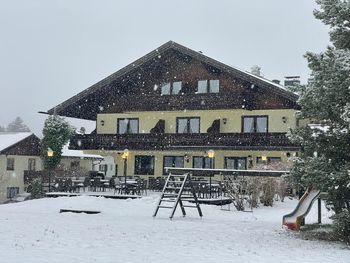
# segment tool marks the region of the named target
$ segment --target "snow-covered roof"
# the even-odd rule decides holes
[[[62,150],[62,157],[71,158],[89,159],[103,160],[105,158],[100,155],[89,154],[85,154],[83,151],[79,150],[72,150],[68,149],[68,145],[65,145]]]
[[[32,135],[34,133],[28,132],[0,132],[0,151],[4,150],[11,146],[12,146],[21,141]]]
[[[201,53],[188,48],[173,41],[169,41],[161,46],[107,77],[58,105],[46,112],[51,115],[55,112],[62,116],[94,120],[95,116],[95,111],[98,109],[94,109],[93,114],[89,116],[82,114],[81,116],[79,111],[77,112],[72,109],[68,110],[69,107],[95,93],[100,91],[128,74],[136,68],[141,66],[153,60],[161,55],[171,49],[175,50],[181,53],[194,58],[202,62],[217,68],[232,75],[236,78],[241,79],[268,90],[287,99],[295,102],[298,100],[299,96],[295,93],[278,84],[259,76],[253,74],[244,70],[222,63]]]

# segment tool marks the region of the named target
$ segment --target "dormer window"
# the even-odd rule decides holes
[[[198,87],[197,92],[198,94],[209,93],[219,93],[219,88],[220,90],[219,84],[219,80],[199,80],[198,83]]]
[[[180,81],[175,82],[165,83],[161,85],[161,95],[175,95],[179,94],[182,88],[182,82]]]
[[[212,93],[219,93],[219,80],[209,80],[209,92]]]

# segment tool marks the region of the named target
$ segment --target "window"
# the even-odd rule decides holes
[[[206,93],[208,92],[207,87],[208,89],[207,84],[207,80],[202,80],[198,81],[198,88],[197,93]]]
[[[199,80],[198,82],[198,86],[197,93],[201,94],[206,93],[218,93],[220,88],[219,85],[219,80]]]
[[[183,168],[184,166],[184,157],[182,156],[164,156],[163,163],[163,174],[167,174],[164,168],[167,167],[178,167]]]
[[[171,91],[171,84],[169,83],[165,83],[167,84],[163,84],[161,87],[161,95],[169,95],[171,94],[170,89]]]
[[[13,171],[14,169],[14,162],[15,162],[14,158],[7,158],[7,170],[9,171]]]
[[[245,133],[267,133],[268,131],[268,116],[243,116],[242,119],[242,132]]]
[[[100,172],[106,175],[106,174],[108,170],[108,165],[106,164],[100,164],[99,167],[99,172]]]
[[[182,88],[182,82],[180,81],[177,82],[167,83],[161,85],[161,95],[174,95],[179,94]]]
[[[28,170],[31,171],[35,171],[36,165],[36,160],[33,158],[29,158],[28,161]]]
[[[180,81],[178,82],[173,82],[172,93],[173,94],[179,94],[182,88],[182,82]]]
[[[7,187],[7,198],[10,199],[12,198],[19,193],[19,187]]]
[[[138,133],[139,127],[139,119],[118,119],[118,124],[117,131],[118,129],[118,134],[134,134]]]
[[[193,168],[208,168],[206,169],[214,168],[214,162],[215,164],[214,158],[204,157],[193,157]]]
[[[80,164],[80,161],[73,161],[70,163],[70,167],[73,169],[75,169],[79,168]]]
[[[225,157],[225,169],[229,169],[246,170],[247,168],[247,159],[244,157]]]
[[[135,156],[135,174],[140,175],[154,175],[154,156]]]
[[[281,162],[281,157],[267,157],[267,164],[276,163]],[[264,164],[264,161],[262,161],[262,157],[257,157],[256,162],[258,164]]]
[[[177,118],[177,133],[199,133],[200,131],[200,118],[196,117],[194,118],[190,118],[190,117],[188,118]]]
[[[219,91],[219,80],[210,80],[209,83],[209,92],[212,93],[218,93]]]

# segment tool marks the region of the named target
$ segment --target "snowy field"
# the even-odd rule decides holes
[[[201,205],[204,216],[201,220],[194,209],[187,209],[189,217],[183,218],[178,214],[171,222],[168,218],[170,209],[161,209],[156,219],[152,218],[158,196],[152,195],[141,199],[130,200],[117,200],[87,196],[50,198],[0,206],[0,242],[1,262],[25,262],[29,263],[48,262],[148,262],[202,262],[267,262],[271,263],[304,262],[350,262],[350,250],[345,245],[318,241],[300,240],[297,234],[281,229],[282,215],[292,211],[296,204],[295,200],[288,200],[284,203],[277,202],[274,208],[264,207],[256,209],[253,213],[221,210],[216,206]],[[58,212],[62,208],[101,210],[100,214],[90,215]],[[316,222],[317,214],[315,205],[306,222]]]

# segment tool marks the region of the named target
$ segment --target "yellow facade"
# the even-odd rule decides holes
[[[118,118],[139,118],[139,133],[149,133],[151,129],[155,126],[160,119],[165,120],[165,133],[176,133],[176,117],[200,117],[200,133],[206,133],[208,128],[211,126],[214,120],[220,119],[220,133],[241,133],[241,120],[242,116],[263,115],[268,115],[268,132],[287,132],[291,128],[295,128],[296,124],[295,114],[295,110],[291,109],[282,109],[280,110],[255,110],[251,111],[243,110],[227,110],[187,111],[162,111],[140,112],[130,112],[110,114],[97,114],[97,134],[117,134],[117,122]]]
[[[233,109],[231,110],[204,110],[192,111],[188,110],[182,111],[125,112],[123,113],[97,114],[97,134],[117,134],[117,123],[119,118],[139,118],[139,133],[144,134],[150,133],[150,131],[157,123],[160,119],[165,120],[165,133],[176,133],[176,118],[181,117],[200,117],[200,133],[206,133],[208,129],[216,119],[220,119],[220,133],[242,133],[242,116],[268,116],[268,133],[285,133],[296,126],[295,109],[257,110],[250,111]],[[154,176],[163,176],[163,160],[164,156],[184,156],[184,168],[193,168],[193,156],[200,156],[206,157],[208,149],[198,150],[194,150],[190,149],[159,151],[135,151],[131,149],[127,161],[127,176],[135,176],[135,156],[139,155],[154,156],[155,160]],[[295,152],[280,151],[219,150],[215,150],[214,168],[224,168],[225,162],[225,157],[240,157],[252,160],[253,168],[256,166],[257,157],[265,156],[281,158],[282,163],[287,163],[289,156],[295,156]],[[117,176],[124,176],[124,161],[122,158],[122,152],[117,151],[91,150],[83,152],[94,154],[107,155],[113,156],[118,169]]]
[[[193,168],[193,157],[201,156],[206,157],[208,156],[208,152],[204,150],[200,151],[183,150],[181,151],[130,151],[127,161],[127,176],[135,176],[135,156],[154,156],[155,160],[154,175],[149,176],[163,176],[163,160],[164,156],[180,156],[184,157],[184,168]],[[237,151],[215,150],[215,156],[213,160],[213,167],[219,169],[223,169],[225,164],[225,157],[236,157],[251,158],[253,162],[252,170],[256,165],[257,157],[267,156],[268,157],[274,157],[281,158],[282,163],[288,163],[289,156],[295,156],[296,152],[274,151]],[[112,156],[114,157],[116,165],[118,166],[117,172],[117,176],[124,176],[124,160],[122,157],[122,151],[110,151],[96,150],[86,151],[86,152],[92,154],[96,154]],[[141,174],[137,174],[140,176],[145,176]]]
[[[39,171],[42,170],[42,165],[40,157],[36,156],[11,155],[10,155],[0,155],[0,203],[4,202],[4,201],[8,200],[7,195],[7,187],[19,187],[19,193],[23,192],[25,187],[24,184],[24,171],[28,170],[28,159],[35,159],[35,171]],[[7,158],[14,158],[14,170],[8,171],[6,163],[7,163]]]

